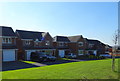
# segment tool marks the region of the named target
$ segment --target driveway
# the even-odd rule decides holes
[[[3,62],[2,65],[2,71],[14,70],[21,69],[30,68],[34,67],[38,67],[38,66],[31,64],[29,64],[24,62],[18,61],[14,61],[16,62]]]

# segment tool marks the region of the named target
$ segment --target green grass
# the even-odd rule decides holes
[[[37,62],[29,61],[20,61],[22,62],[29,63],[30,64],[35,63]]]
[[[106,59],[108,60],[101,60],[87,61],[75,62],[60,64],[53,65],[40,67],[29,68],[16,70],[6,71],[2,72],[2,78],[5,79],[84,79],[85,76],[88,79],[117,79],[118,77],[118,71],[117,73],[118,66],[117,68],[118,64],[118,58],[116,61],[116,72],[113,72],[111,69],[111,64],[112,60],[110,59]]]

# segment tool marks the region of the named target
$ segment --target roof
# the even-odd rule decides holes
[[[37,38],[40,42],[42,40],[46,33],[44,32],[31,31],[21,30],[16,30],[16,34],[22,39],[31,39],[36,40]]]
[[[71,41],[67,38],[69,37],[63,36],[55,36],[54,39],[55,42],[69,42]]]
[[[100,41],[91,39],[86,39],[88,43],[95,44],[97,44],[102,43]]]
[[[1,32],[2,30],[2,34],[0,34],[0,36],[16,36],[12,28],[11,27],[1,26],[0,27]]]
[[[68,39],[72,42],[78,42],[79,39],[84,37],[82,35],[78,35],[76,36],[69,36]]]

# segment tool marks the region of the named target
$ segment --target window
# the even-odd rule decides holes
[[[78,42],[79,46],[83,46],[83,42],[79,42],[79,44]]]
[[[95,44],[89,44],[89,46],[91,49],[94,45]]]
[[[42,42],[37,39],[34,41],[34,45],[37,46],[39,46],[39,42]]]
[[[79,50],[78,53],[78,55],[83,55],[84,54],[83,50]]]
[[[11,44],[12,42],[12,38],[3,38],[2,40],[2,44],[3,43]]]
[[[65,46],[68,46],[68,43],[66,41]]]
[[[64,46],[64,43],[63,42],[59,42],[59,46]]]
[[[34,43],[36,47],[37,46],[39,45],[39,42],[36,42]]]
[[[50,42],[48,41],[46,41],[46,45],[50,45]]]
[[[30,41],[28,40],[26,40],[25,43],[26,45],[30,45]]]

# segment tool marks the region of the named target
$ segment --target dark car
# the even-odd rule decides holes
[[[56,57],[51,55],[47,55],[48,62],[49,61],[55,61],[56,59]]]
[[[76,58],[77,57],[76,54],[70,53],[64,56],[67,58]]]
[[[32,61],[42,62],[43,61],[47,61],[48,60],[48,56],[41,52],[32,52],[30,58]]]

